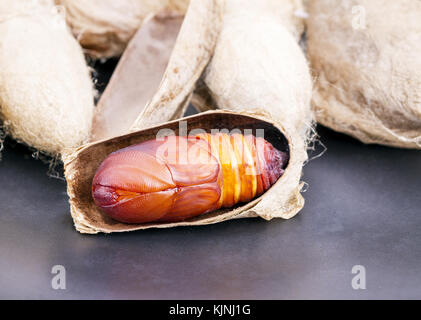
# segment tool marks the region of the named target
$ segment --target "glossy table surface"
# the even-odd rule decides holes
[[[337,298],[341,299],[390,298],[421,298],[421,152],[366,145],[325,128],[319,128],[320,138],[326,149],[322,157],[312,160],[305,166],[303,180],[308,183],[305,208],[293,219],[267,222],[261,219],[236,220],[209,226],[156,230],[110,235],[82,235],[75,231],[69,212],[65,181],[47,176],[48,164],[33,158],[30,149],[7,139],[0,164],[0,298],[29,298],[74,299],[97,298],[132,299],[300,299]],[[52,289],[52,268],[56,265],[64,266],[66,274],[66,290]],[[365,266],[366,290],[355,290],[352,286],[352,268],[357,265]],[[324,148],[318,143],[311,157],[320,154]]]

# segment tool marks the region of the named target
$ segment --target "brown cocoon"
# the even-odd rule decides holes
[[[130,39],[131,39],[146,17],[166,9],[173,12],[184,14],[188,6],[190,0],[88,0],[55,0],[56,3],[64,6],[66,10],[66,18],[67,22],[82,45],[88,54],[96,58],[108,58],[121,55]]]
[[[286,186],[281,190],[276,188],[269,190],[253,210],[265,218],[278,217],[291,217],[301,209],[303,202],[300,192],[301,186],[300,182],[302,166],[307,159],[306,149],[312,123],[312,114],[310,108],[312,85],[309,69],[305,58],[297,42],[300,37],[299,30],[303,30],[297,22],[294,13],[301,9],[300,2],[287,0],[263,0],[258,2],[251,0],[229,0],[226,4],[222,30],[213,57],[202,78],[200,86],[193,100],[194,105],[203,110],[210,106],[217,108],[233,110],[238,112],[253,111],[266,114],[283,128],[283,133],[288,137],[291,148],[292,169]],[[301,204],[292,211],[286,210],[289,202]]]
[[[295,215],[302,207],[304,202],[300,194],[300,188],[297,184],[297,179],[300,175],[302,163],[302,146],[292,143],[294,138],[288,136],[283,126],[260,115],[245,112],[241,114],[225,111],[209,111],[209,112],[170,122],[154,127],[104,141],[85,145],[64,157],[65,173],[68,184],[68,193],[70,198],[71,212],[77,230],[83,233],[105,233],[129,231],[152,228],[165,228],[179,226],[199,225],[210,224],[238,218],[254,217],[259,216],[268,220],[276,217],[289,218]],[[96,171],[103,160],[111,153],[125,147],[155,138],[161,129],[173,130],[176,135],[184,133],[179,131],[181,120],[186,124],[187,135],[192,129],[203,129],[207,131],[214,129],[226,129],[230,131],[234,129],[251,129],[255,135],[257,129],[264,129],[264,138],[280,150],[288,152],[291,156],[289,163],[280,179],[264,194],[248,203],[243,203],[228,209],[222,209],[181,222],[167,223],[125,224],[112,219],[98,208],[93,201],[91,193],[92,181]]]
[[[77,147],[87,140],[91,126],[94,106],[93,101],[93,90],[90,75],[80,46],[67,29],[64,20],[57,12],[51,1],[9,0],[1,0],[0,5],[0,116],[6,131],[16,139],[44,152],[54,155],[59,154],[63,148]]]
[[[308,54],[316,80],[313,99],[317,120],[324,125],[357,138],[365,143],[374,143],[407,148],[421,148],[421,19],[421,2],[412,0],[391,1],[383,0],[346,0],[342,1],[324,0],[311,0],[308,5]]]

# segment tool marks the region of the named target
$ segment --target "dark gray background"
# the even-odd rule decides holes
[[[368,146],[324,128],[319,128],[322,143],[327,147],[326,154],[304,166],[304,180],[310,184],[305,194],[306,206],[295,219],[266,221],[259,219],[236,220],[209,226],[154,230],[112,235],[81,235],[75,231],[69,212],[65,182],[48,176],[48,165],[33,158],[29,149],[7,139],[0,168],[0,298],[34,298],[71,299],[79,298],[203,299],[223,299],[346,298],[355,299],[378,298],[421,298],[421,155],[420,151],[396,149],[378,146]],[[66,269],[67,290],[53,290],[51,286],[51,267],[62,264]],[[351,269],[354,265],[365,265],[367,273],[367,290],[353,290]],[[319,154],[323,149],[319,144],[312,156]]]

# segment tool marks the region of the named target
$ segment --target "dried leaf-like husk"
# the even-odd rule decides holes
[[[196,83],[209,61],[213,52],[221,26],[222,10],[221,0],[192,0],[177,36],[176,32],[178,17],[159,14],[146,21],[140,29],[124,55],[100,102],[96,112],[91,141],[107,138],[133,131],[170,120],[176,119],[183,115],[187,107]],[[158,46],[159,54],[152,49]],[[169,62],[167,61],[170,52]]]
[[[94,106],[93,87],[89,70],[86,64],[80,46],[67,29],[64,19],[57,11],[52,1],[44,0],[37,1],[23,0],[18,1],[10,0],[1,0],[0,5],[0,117],[7,132],[17,140],[51,155],[57,155],[65,148],[76,147],[87,141],[91,126]]]
[[[91,141],[101,140],[127,133],[137,117],[153,96],[157,90],[167,67],[172,52],[184,17],[180,15],[170,15],[164,12],[147,19],[129,43],[96,107],[91,137]]]
[[[393,1],[377,0],[347,0],[341,1],[313,0],[308,2],[308,55],[316,81],[313,99],[317,120],[324,125],[336,130],[350,135],[366,143],[374,143],[407,148],[421,148],[421,2],[410,0]]]
[[[259,216],[268,220],[277,217],[289,218],[295,215],[302,207],[304,203],[297,180],[301,173],[303,150],[301,145],[296,146],[292,141],[299,141],[298,137],[290,137],[286,129],[281,125],[260,115],[245,112],[241,114],[227,111],[210,111],[201,114],[170,122],[115,138],[86,145],[77,149],[72,153],[68,153],[64,158],[65,173],[68,185],[68,193],[70,198],[71,212],[76,229],[82,233],[105,233],[131,231],[152,228],[163,228],[211,224],[232,219]],[[182,134],[179,130],[180,121],[186,121],[186,133],[198,128],[206,130],[217,129],[241,129],[263,129],[265,133],[265,138],[279,149],[288,151],[291,157],[284,174],[272,187],[261,196],[248,203],[238,205],[232,208],[219,210],[190,219],[182,222],[170,223],[126,224],[114,220],[105,214],[95,205],[91,195],[92,180],[99,165],[109,154],[119,149],[138,143],[155,138],[161,129],[171,129],[177,134]]]
[[[176,119],[184,113],[197,82],[210,60],[214,50],[222,24],[222,18],[224,3],[222,0],[191,0],[168,65],[159,87],[156,93],[142,111],[131,128],[134,131],[149,127],[170,120]]]
[[[312,91],[312,84],[308,64],[298,43],[300,26],[295,32],[291,32],[296,26],[294,12],[301,9],[300,2],[287,0],[263,0],[258,2],[251,0],[229,0],[225,9],[222,29],[213,57],[202,78],[192,103],[199,109],[203,109],[207,106],[224,109],[234,110],[238,112],[253,111],[266,114],[275,122],[282,126],[292,145],[291,156],[294,160],[294,176],[290,179],[288,188],[289,196],[285,196],[277,189],[269,190],[254,209],[261,216],[277,216],[277,212],[283,212],[288,199],[301,199],[294,202],[302,202],[299,192],[300,186],[301,169],[307,158],[307,147],[313,118],[310,106]]]
[[[184,14],[188,6],[190,0],[88,0],[55,0],[57,4],[63,5],[66,10],[66,20],[81,44],[89,55],[95,58],[107,58],[120,56],[128,43],[142,23],[148,16],[166,9],[173,12]]]

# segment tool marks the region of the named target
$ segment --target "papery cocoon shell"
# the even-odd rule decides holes
[[[130,39],[131,39],[144,20],[148,15],[157,13],[165,9],[169,11],[184,14],[188,6],[190,0],[87,0],[55,0],[57,4],[63,5],[66,10],[66,20],[76,36],[88,54],[96,58],[108,58],[121,55]]]
[[[317,119],[321,123],[337,131],[343,132],[357,138],[365,143],[374,143],[407,148],[421,148],[421,2],[412,0],[391,1],[383,0],[347,0],[341,1],[313,0],[308,2],[308,55],[316,81],[313,102]]]
[[[162,15],[158,14],[147,19],[129,43],[96,107],[90,141],[105,139],[127,133],[136,119],[156,92],[161,82],[174,48],[175,43],[184,17],[179,15],[170,16],[166,14]]]
[[[0,115],[7,133],[11,134],[14,138],[27,144],[32,147],[53,155],[60,153],[63,148],[77,147],[87,140],[91,126],[94,105],[92,84],[88,68],[85,62],[81,48],[68,30],[63,19],[57,12],[51,1],[7,0],[2,0],[0,4]]]
[[[221,26],[222,10],[221,0],[192,0],[183,21],[179,15],[158,14],[147,19],[131,41],[121,59],[104,93],[99,102],[95,113],[91,141],[104,139],[134,131],[182,116],[189,102],[197,81],[208,64],[214,49]]]
[[[290,139],[291,166],[288,184],[281,189],[272,188],[252,210],[258,215],[268,219],[275,217],[291,217],[300,210],[303,203],[300,182],[302,167],[307,158],[306,150],[312,123],[312,114],[310,107],[312,84],[309,68],[303,53],[297,42],[300,28],[294,29],[296,25],[294,14],[300,4],[296,1],[281,0],[245,1],[228,0],[223,21],[223,27],[212,59],[204,74],[193,102],[201,110],[210,105],[216,108],[234,110],[238,112],[253,111],[266,114],[284,128],[284,132]],[[290,203],[301,203],[291,210]]]
[[[198,80],[211,59],[221,29],[222,21],[222,15],[224,3],[222,0],[191,0],[183,23],[166,69],[159,86],[156,92],[144,108],[130,130],[134,131],[142,129],[170,120],[176,119],[182,115],[187,107],[192,93],[196,86]]]
[[[89,144],[75,150],[64,157],[65,174],[68,185],[68,193],[70,198],[71,212],[76,229],[83,233],[95,233],[102,232],[106,233],[138,230],[152,228],[166,228],[180,226],[189,226],[210,224],[238,218],[253,217],[260,216],[266,219],[277,217],[290,218],[303,206],[303,200],[299,193],[299,188],[296,181],[301,171],[301,164],[302,148],[291,143],[294,138],[287,135],[284,127],[261,115],[242,112],[242,114],[226,111],[210,111],[205,113],[174,121],[107,140]],[[171,130],[177,135],[189,134],[193,129],[201,129],[209,132],[213,129],[225,129],[231,132],[236,129],[242,132],[246,129],[251,130],[255,135],[258,129],[264,130],[264,138],[277,148],[290,154],[291,158],[281,178],[263,195],[247,203],[241,203],[232,208],[218,210],[180,222],[171,223],[165,222],[158,222],[139,224],[126,224],[113,220],[99,208],[95,204],[91,194],[92,182],[96,171],[102,162],[109,154],[122,148],[155,138],[162,129]],[[271,202],[271,207],[263,211],[261,203]]]

